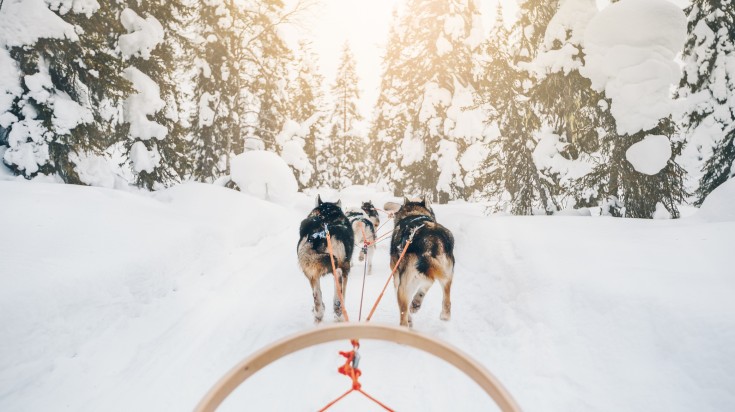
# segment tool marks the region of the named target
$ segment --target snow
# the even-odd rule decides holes
[[[166,127],[147,118],[154,115],[165,107],[165,101],[160,98],[160,90],[156,82],[135,67],[130,66],[123,71],[125,78],[131,81],[137,93],[131,94],[126,100],[124,104],[124,120],[130,124],[129,136],[132,138],[138,138],[142,140],[149,140],[153,138],[160,140],[164,139],[168,133]]]
[[[549,22],[544,37],[544,46],[548,49],[552,49],[556,41],[578,45],[582,43],[584,33],[590,21],[598,12],[597,6],[594,0],[562,0],[556,13]]]
[[[39,170],[39,166],[46,164],[49,160],[49,156],[48,145],[44,142],[45,131],[40,121],[32,119],[25,119],[13,124],[13,127],[8,134],[8,149],[4,154],[3,159],[7,165],[14,165],[27,176],[35,173]]]
[[[668,137],[660,135],[649,135],[639,142],[632,145],[626,152],[626,158],[633,166],[635,170],[641,173],[649,175],[654,175],[661,171],[667,164],[672,154],[670,142]]]
[[[523,68],[527,69],[539,79],[543,79],[547,74],[561,72],[568,75],[571,71],[580,69],[583,64],[582,60],[579,56],[585,30],[590,21],[598,11],[596,4],[593,0],[565,0],[560,3],[559,9],[549,22],[545,32],[544,41],[538,54],[531,63],[520,64]],[[557,42],[562,45],[559,48]]]
[[[282,200],[287,199],[294,195],[298,189],[297,181],[287,163],[275,153],[258,150],[252,150],[236,156],[231,160],[231,180],[235,182],[242,191],[266,200]]]
[[[74,153],[70,157],[81,182],[88,185],[112,189],[118,187],[117,183],[123,179],[116,175],[106,157],[94,154],[78,154]]]
[[[215,110],[216,105],[220,97],[219,92],[216,92],[214,95],[207,92],[203,92],[200,98],[199,105],[199,118],[198,125],[200,128],[204,127],[208,127],[212,126],[216,115]]]
[[[134,56],[139,56],[145,59],[150,58],[150,53],[164,40],[164,30],[161,24],[155,17],[151,16],[144,18],[138,15],[132,10],[127,8],[120,14],[120,21],[129,34],[119,35],[118,44],[124,58],[127,59]]]
[[[686,36],[686,19],[681,9],[666,0],[623,0],[605,7],[590,21],[584,34],[585,67],[580,68],[580,73],[591,80],[593,88],[599,91],[603,90],[612,101],[611,112],[616,120],[618,134],[630,134],[654,128],[660,119],[669,115],[674,110],[669,88],[680,79],[680,69],[674,58],[682,49]]]
[[[88,18],[100,8],[100,4],[95,0],[44,0],[51,10],[58,11],[60,15],[65,15],[70,11],[76,14],[85,14]]]
[[[314,197],[302,195],[290,206],[265,202],[244,193],[204,184],[185,184],[151,194],[134,194],[99,188],[40,183],[0,182],[0,197],[4,200],[0,223],[3,236],[0,300],[0,394],[0,410],[27,410],[124,411],[191,410],[211,385],[237,362],[286,335],[313,328],[309,285],[296,265],[295,247],[299,223],[313,205]],[[441,294],[435,284],[414,320],[416,330],[453,344],[489,368],[518,400],[524,411],[726,411],[735,409],[735,318],[735,283],[729,259],[735,221],[731,208],[711,208],[721,194],[722,207],[735,201],[732,183],[715,191],[694,217],[676,220],[648,220],[553,216],[482,216],[483,205],[469,203],[435,206],[438,220],[455,233],[457,266],[453,289],[453,320],[439,321]],[[364,389],[397,410],[493,410],[490,399],[457,370],[430,356],[400,345],[364,340],[361,348]],[[347,389],[350,381],[336,371],[348,342],[334,342],[297,352],[258,372],[227,400],[221,410],[316,410]],[[372,303],[388,276],[388,243],[378,245],[373,275],[366,278],[365,300]],[[381,205],[392,197],[361,187],[332,195],[350,206],[368,198]],[[397,324],[398,316],[393,288],[389,287],[373,321]],[[345,302],[351,315],[358,312],[361,272],[355,268]],[[357,397],[348,397],[335,410],[374,411],[373,405]],[[322,281],[326,296],[331,293],[331,281]]]
[[[561,155],[569,144],[562,141],[559,135],[555,134],[551,128],[546,126],[534,135],[538,142],[532,153],[532,157],[536,166],[540,170],[546,170],[552,174],[559,174],[563,182],[568,182],[574,179],[580,178],[592,171],[594,164],[568,159]]]
[[[5,0],[0,8],[0,47],[11,48],[34,44],[38,39],[47,38],[78,40],[74,27],[66,22],[47,7],[43,0]]]
[[[309,129],[320,114],[317,113],[302,123],[297,122],[289,119],[285,121],[281,131],[275,139],[281,150],[281,158],[289,165],[299,172],[299,178],[302,184],[308,184],[314,171],[308,156],[305,151],[305,138],[309,133]]]
[[[401,162],[402,167],[408,166],[419,161],[423,160],[426,150],[424,140],[419,136],[414,136],[412,128],[410,126],[405,129],[400,148],[403,155]]]
[[[136,141],[131,147],[129,157],[132,164],[133,170],[137,173],[144,171],[151,173],[159,166],[161,159],[160,154],[155,146],[152,150],[148,150],[145,144],[141,141]]]
[[[722,184],[710,193],[705,200],[700,208],[700,212],[695,215],[697,219],[702,219],[708,222],[735,222],[735,179],[730,179]]]
[[[437,153],[437,167],[440,171],[436,186],[437,190],[443,191],[446,193],[452,193],[452,183],[462,185],[461,176],[462,176],[460,166],[458,162],[458,152],[457,143],[443,139],[439,143],[439,147]]]
[[[13,123],[18,120],[15,115],[8,112],[12,107],[14,100],[22,94],[23,90],[21,86],[20,73],[17,63],[11,57],[8,51],[0,46],[0,127],[7,128]]]

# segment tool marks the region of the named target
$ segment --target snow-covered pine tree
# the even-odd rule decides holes
[[[400,18],[396,7],[393,12],[383,63],[383,70],[381,78],[380,91],[374,112],[369,136],[370,156],[372,160],[372,165],[368,165],[369,180],[376,183],[380,187],[392,190],[396,193],[404,193],[403,173],[399,166],[398,152],[401,138],[407,129],[409,121],[409,116],[406,110],[408,104],[399,97],[406,95],[406,82],[402,81],[400,68],[392,65],[401,60],[401,54],[403,50],[400,34]]]
[[[592,85],[600,94],[596,124],[601,148],[592,171],[575,182],[578,204],[601,205],[603,214],[641,218],[653,218],[660,203],[673,218],[679,217],[678,206],[686,195],[683,184],[684,170],[675,160],[682,150],[683,142],[670,115],[670,106],[667,81],[676,66],[673,62],[679,36],[676,18],[679,11],[664,1],[658,3],[661,10],[640,8],[635,1],[625,1],[609,6],[601,11],[589,24],[585,34],[585,65],[579,71],[592,81]],[[610,73],[625,73],[625,78],[606,88],[610,53],[615,57],[614,47],[630,47],[629,60],[618,59],[618,66]],[[646,163],[663,155],[655,170],[637,170],[630,157],[632,151],[649,150],[653,145],[655,150],[648,152]],[[660,51],[643,39],[627,40],[619,31],[632,31],[643,36],[651,36],[665,46]],[[671,17],[655,34],[647,30],[650,18],[657,18],[659,13],[669,13]],[[623,88],[632,92],[636,84],[649,82],[645,94],[622,93]],[[659,71],[650,84],[652,76],[649,71],[640,70],[644,62],[648,67],[667,68]],[[637,16],[633,21],[627,20],[625,25],[612,24],[623,16]],[[643,102],[654,109],[638,107]],[[610,39],[621,42],[610,44]],[[630,95],[636,98],[626,100]]]
[[[415,195],[426,195],[440,202],[465,196],[463,173],[459,160],[463,150],[481,137],[482,130],[463,124],[461,119],[463,108],[473,105],[473,53],[482,41],[479,10],[474,0],[430,1],[409,0],[388,41],[399,43],[390,46],[384,61],[385,71],[373,135],[379,136],[379,142],[391,139],[392,143],[383,145],[383,150],[396,151],[396,165],[382,165],[398,171],[390,177],[399,180],[392,183],[397,191]]]
[[[365,164],[364,153],[368,150],[364,139],[357,130],[358,123],[364,119],[357,108],[360,97],[359,82],[356,71],[356,61],[347,41],[343,48],[334,82],[331,88],[331,94],[333,107],[329,121],[329,153],[332,158],[327,160],[330,168],[328,173],[331,177],[328,185],[335,188],[341,188],[354,184],[360,184],[365,183]]]
[[[293,58],[293,54],[279,33],[278,27],[288,22],[304,10],[309,4],[298,2],[292,9],[286,10],[282,0],[266,0],[264,1],[254,1],[245,9],[249,23],[245,33],[245,44],[242,50],[241,63],[243,67],[244,80],[249,96],[248,112],[255,115],[255,122],[248,120],[249,127],[248,134],[260,138],[267,150],[278,152],[276,137],[282,129],[287,119],[289,102],[288,89],[288,69]]]
[[[321,182],[317,160],[318,155],[317,142],[323,138],[323,130],[327,121],[327,111],[322,88],[324,80],[317,65],[317,57],[307,42],[300,42],[290,69],[292,73],[288,89],[288,118],[295,122],[299,125],[299,131],[295,133],[285,142],[278,142],[281,155],[291,165],[301,189],[309,187],[318,186]]]
[[[195,41],[196,56],[193,60],[196,66],[194,98],[197,104],[193,122],[194,138],[193,156],[197,159],[193,174],[197,180],[211,180],[229,172],[229,160],[232,154],[242,153],[246,146],[277,151],[276,137],[282,130],[287,119],[288,105],[287,95],[289,62],[292,56],[278,32],[278,26],[286,23],[307,6],[300,2],[292,9],[285,11],[280,0],[259,1],[207,0],[199,4],[198,20],[193,23],[194,30],[198,35]]]
[[[682,56],[684,70],[677,95],[688,103],[683,120],[682,128],[692,149],[696,149],[704,164],[696,161],[695,166],[702,168],[701,173],[693,173],[699,180],[699,185],[695,192],[697,204],[701,204],[710,192],[725,181],[735,175],[735,112],[735,73],[731,62],[735,61],[735,3],[731,0],[694,0],[685,10],[688,20],[688,37]]]
[[[588,197],[597,191],[582,187],[573,187],[578,180],[592,169],[594,161],[599,157],[600,140],[598,136],[605,128],[614,130],[614,125],[605,124],[600,119],[605,117],[600,102],[605,96],[592,88],[590,80],[580,74],[579,69],[584,63],[584,53],[582,49],[583,35],[588,23],[598,11],[594,0],[567,0],[562,2],[547,26],[537,56],[530,62],[521,66],[533,74],[535,84],[529,92],[530,101],[542,120],[542,126],[536,137],[538,142],[534,151],[535,165],[561,189],[556,197],[559,204],[565,207],[580,206],[590,206]],[[575,191],[586,196],[574,196]],[[575,198],[570,204],[569,197]]]
[[[541,128],[542,122],[529,96],[536,85],[535,79],[526,67],[536,56],[543,41],[546,28],[558,6],[558,1],[546,2],[530,0],[521,4],[519,18],[509,33],[501,27],[496,28],[486,48],[493,58],[489,60],[481,96],[493,109],[491,119],[499,124],[500,136],[491,142],[491,149],[484,167],[488,170],[486,190],[487,195],[498,203],[491,210],[506,210],[514,214],[532,214],[539,211],[548,213],[560,208],[557,201],[558,185],[537,167],[533,154],[537,146],[536,135]],[[493,111],[498,119],[492,119]],[[490,47],[498,49],[491,52]]]
[[[188,138],[187,131],[180,122],[179,111],[181,92],[180,86],[183,74],[176,61],[187,61],[178,53],[186,43],[180,35],[183,21],[192,10],[185,2],[157,0],[138,3],[133,1],[120,15],[120,19],[128,34],[121,35],[118,44],[123,57],[130,64],[124,71],[125,76],[132,82],[136,92],[127,99],[124,107],[125,119],[130,125],[128,139],[124,145],[129,164],[133,171],[137,185],[151,189],[164,187],[184,176],[191,168],[188,156]]]
[[[117,36],[125,31],[117,18],[122,7],[117,3],[77,2],[55,2],[50,6],[53,12],[39,1],[23,2],[5,2],[2,12],[12,15],[27,13],[45,24],[44,37],[29,39],[23,37],[0,39],[0,47],[8,48],[22,78],[22,86],[7,113],[0,113],[0,128],[5,129],[4,138],[0,138],[0,142],[8,147],[2,160],[13,170],[29,178],[39,173],[56,175],[66,183],[86,184],[77,169],[78,163],[89,154],[99,154],[125,134],[126,129],[116,109],[131,90],[130,83],[121,76],[122,63],[114,49]]]

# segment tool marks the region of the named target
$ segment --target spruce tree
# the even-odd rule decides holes
[[[129,33],[120,37],[119,43],[123,56],[130,66],[123,73],[132,81],[137,92],[127,99],[125,107],[126,120],[130,125],[128,139],[124,145],[137,185],[150,189],[165,187],[185,176],[189,169],[187,132],[180,122],[180,104],[181,98],[180,85],[183,74],[174,62],[184,60],[182,55],[176,53],[186,44],[179,34],[183,28],[182,23],[191,10],[183,1],[159,1],[133,2],[121,15],[121,20]]]
[[[591,81],[580,74],[579,70],[584,64],[584,54],[582,46],[583,35],[589,20],[598,12],[595,3],[585,0],[568,0],[561,4],[547,26],[537,54],[533,61],[524,65],[532,74],[534,85],[529,92],[530,101],[542,121],[542,130],[539,134],[538,145],[543,145],[547,152],[537,154],[536,165],[560,190],[555,196],[558,203],[565,206],[591,206],[590,201],[582,196],[574,196],[575,193],[587,195],[594,192],[584,187],[575,186],[577,179],[590,169],[599,156],[600,142],[598,134],[606,128],[614,128],[614,124],[605,124],[602,120],[605,114],[600,103],[605,95],[591,88]],[[540,157],[551,157],[547,165]]]
[[[326,106],[322,89],[324,80],[317,65],[317,58],[308,43],[301,41],[291,66],[292,76],[288,89],[288,94],[290,98],[288,102],[288,118],[300,124],[300,135],[294,138],[303,142],[302,151],[309,165],[303,164],[298,167],[291,165],[301,189],[320,184],[317,144],[319,140],[323,139],[323,130],[327,121]],[[285,149],[279,146],[281,152]]]
[[[684,115],[682,127],[690,143],[697,146],[704,161],[696,193],[696,204],[701,204],[710,192],[725,181],[735,175],[735,101],[732,97],[735,92],[735,74],[728,66],[735,57],[735,5],[732,0],[694,0],[685,10],[688,20],[688,37],[682,56],[684,70],[678,92],[678,97],[687,101],[687,110]]]
[[[393,185],[396,191],[414,195],[426,195],[440,202],[465,196],[463,173],[458,160],[464,149],[480,137],[473,131],[466,135],[457,124],[457,113],[461,111],[464,97],[472,95],[474,89],[473,66],[473,54],[481,40],[479,36],[479,12],[475,1],[424,1],[412,0],[407,3],[406,10],[392,30],[389,47],[384,62],[385,70],[375,124],[372,133],[395,160],[395,164],[384,165],[395,181]]]
[[[376,182],[379,187],[399,193],[404,193],[403,173],[399,165],[399,151],[400,139],[407,129],[409,121],[409,115],[406,110],[407,105],[400,97],[407,93],[406,83],[401,80],[401,69],[395,64],[400,61],[403,48],[401,42],[401,21],[396,9],[394,9],[383,64],[383,70],[381,78],[380,90],[369,134],[371,166],[368,166],[369,180]]]
[[[509,33],[501,27],[495,29],[488,47],[498,47],[498,51],[488,51],[493,56],[486,69],[487,76],[494,80],[487,80],[482,94],[496,114],[501,136],[491,143],[490,153],[484,167],[488,170],[486,194],[496,201],[495,211],[507,210],[514,214],[532,214],[538,211],[549,213],[560,208],[556,197],[559,191],[558,183],[538,169],[534,161],[533,152],[537,145],[535,135],[541,128],[542,120],[530,97],[536,84],[536,80],[527,66],[536,56],[543,42],[545,30],[557,7],[558,2],[527,1],[521,5],[519,18]],[[513,45],[506,53],[504,44]]]
[[[208,181],[229,173],[229,160],[232,155],[243,152],[246,147],[278,151],[276,137],[281,131],[287,118],[288,108],[288,67],[292,55],[278,33],[278,26],[288,22],[291,16],[303,11],[300,5],[286,13],[280,0],[258,1],[213,0],[200,3],[198,14],[199,18],[193,24],[194,30],[198,35],[192,47],[196,50],[196,56],[193,60],[198,69],[194,77],[195,89],[194,98],[198,105],[193,121],[193,156],[197,159],[193,174],[196,179]]]
[[[360,94],[355,60],[348,43],[345,42],[334,82],[331,88],[332,99],[334,107],[329,120],[329,152],[333,159],[327,159],[331,169],[330,187],[342,188],[352,184],[364,183],[363,154],[366,149],[366,145],[362,137],[355,128],[363,118],[358,109]]]
[[[670,115],[659,119],[657,124],[648,129],[640,130],[621,129],[611,110],[612,100],[608,98],[603,90],[598,90],[600,99],[596,108],[590,106],[592,118],[597,131],[600,149],[591,156],[595,165],[591,172],[573,182],[574,192],[578,205],[587,206],[601,205],[602,213],[615,216],[641,218],[653,218],[659,203],[663,205],[670,215],[675,218],[679,216],[678,206],[684,199],[686,195],[683,182],[686,171],[674,160],[681,154],[683,142]],[[627,158],[627,152],[634,145],[647,137],[656,135],[666,137],[669,141],[672,155],[664,167],[656,174],[650,175],[637,171]],[[589,26],[593,29],[600,26]]]
[[[115,109],[131,91],[130,83],[121,75],[123,66],[115,50],[116,37],[124,30],[117,17],[121,9],[119,4],[102,3],[98,6],[67,9],[56,3],[53,10],[66,29],[59,37],[38,39],[34,44],[15,44],[9,39],[10,54],[17,63],[23,78],[23,91],[15,100],[2,126],[6,131],[5,143],[8,147],[3,160],[15,172],[30,179],[39,173],[56,175],[67,183],[83,184],[76,167],[79,159],[89,154],[100,154],[109,146],[123,137],[127,129]]]

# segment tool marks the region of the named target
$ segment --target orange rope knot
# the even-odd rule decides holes
[[[347,359],[342,366],[338,368],[338,372],[351,378],[352,382],[352,388],[355,390],[361,390],[361,385],[358,380],[361,375],[361,371],[357,367],[359,360],[359,354],[354,350],[348,352],[340,351],[339,354]]]

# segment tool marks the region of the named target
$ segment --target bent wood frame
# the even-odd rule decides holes
[[[355,339],[373,339],[404,344],[427,352],[448,362],[463,372],[477,383],[495,402],[503,412],[521,412],[520,408],[510,394],[494,376],[481,365],[456,348],[433,338],[407,329],[393,326],[362,323],[343,323],[317,327],[312,330],[292,335],[262,349],[240,363],[223,376],[209,391],[196,407],[195,412],[212,412],[243,382],[258,371],[276,360],[291,353],[316,345],[333,341]]]

